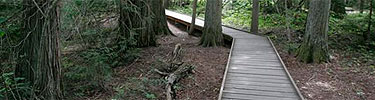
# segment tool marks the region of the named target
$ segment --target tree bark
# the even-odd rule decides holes
[[[284,0],[284,6],[285,12],[284,10],[285,14],[286,19],[285,17],[286,21],[286,32],[288,40],[289,41],[291,41],[291,37],[292,39],[290,29],[291,21],[291,17],[289,15],[288,0]]]
[[[309,11],[307,21],[305,34],[303,43],[302,44],[297,51],[297,58],[298,58],[304,62],[308,63],[313,62],[317,63],[324,62],[328,60],[328,43],[327,45],[328,38],[327,34],[328,32],[329,14],[331,1],[329,0],[310,0]]]
[[[258,29],[259,31],[258,27],[259,21],[258,23],[259,19],[259,0],[253,0],[252,16],[251,25],[251,32],[254,34],[258,34]]]
[[[368,23],[367,34],[364,33],[363,38],[364,36],[364,41],[367,41],[369,38],[371,34],[372,19],[373,7],[372,9],[373,5],[373,0],[370,0],[370,9],[369,7],[370,10],[368,18],[369,17]]]
[[[192,15],[192,19],[190,27],[189,34],[192,34],[195,28],[194,29],[195,25],[196,16],[197,10],[196,12],[197,5],[197,1],[199,0],[193,0],[192,7],[193,11]]]
[[[153,20],[154,32],[156,32],[156,35],[171,35],[172,33],[169,29],[168,27],[166,14],[165,13],[165,6],[163,2],[165,0],[149,0],[151,3],[152,8],[150,9],[152,10],[154,15],[152,19]]]
[[[158,32],[155,32],[153,22],[152,14],[152,10],[150,6],[152,0],[121,0],[120,14],[119,25],[121,34],[127,38],[131,38],[130,36],[134,37],[137,41],[137,46],[139,47],[156,46],[156,41],[155,34]],[[131,9],[124,9],[124,7],[133,8]]]
[[[363,12],[364,1],[363,0],[359,0],[359,5],[360,13],[364,13]]]
[[[222,28],[221,19],[222,13],[221,15],[222,7],[221,9],[222,1],[223,0],[207,0],[206,7],[205,21],[204,25],[204,29],[202,37],[200,41],[200,44],[205,47],[215,46],[219,46],[223,45],[223,39]]]
[[[332,6],[331,10],[338,16],[335,17],[340,18],[344,18],[345,13],[346,15],[345,2],[342,0],[332,0],[331,8]]]
[[[20,97],[23,99],[27,99],[58,100],[62,100],[61,81],[61,71],[60,62],[59,41],[59,9],[58,5],[60,0],[23,0],[25,11],[23,15],[24,19],[23,20],[23,35],[25,36],[25,40],[21,47],[20,56],[20,61],[16,68],[16,77],[22,77],[26,79],[25,81],[30,83],[32,89],[35,94],[33,97]]]
[[[164,6],[166,9],[170,7],[169,6],[171,0],[163,0]]]

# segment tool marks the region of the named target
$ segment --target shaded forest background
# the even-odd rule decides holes
[[[91,98],[98,93],[105,91],[113,91],[108,98],[121,99],[125,99],[136,95],[148,99],[154,99],[159,98],[157,93],[152,93],[147,87],[150,85],[164,85],[166,81],[162,79],[134,78],[129,78],[130,83],[119,85],[115,87],[111,83],[113,80],[113,69],[117,69],[129,65],[139,57],[141,48],[138,48],[139,43],[135,37],[131,36],[124,37],[119,31],[118,22],[120,9],[118,0],[62,0],[59,4],[60,18],[59,18],[61,34],[60,35],[61,65],[63,73],[62,90],[66,99],[70,99]],[[369,14],[374,7],[370,5],[374,0],[332,0],[331,12],[329,22],[328,42],[330,51],[330,60],[333,61],[341,60],[336,63],[343,68],[353,70],[371,76],[375,75],[375,26],[374,15]],[[14,71],[18,63],[19,58],[23,56],[19,54],[20,45],[24,42],[27,35],[23,34],[23,27],[22,20],[25,9],[22,5],[22,0],[2,0],[0,3],[0,89],[0,99],[7,98],[19,98],[33,95],[32,88],[29,83],[24,82],[25,78],[15,77]],[[303,40],[308,11],[308,0],[262,0],[260,3],[259,27],[262,35],[268,36],[278,44],[280,50],[287,54],[294,55]],[[252,5],[251,0],[223,0],[222,23],[226,25],[245,30],[250,31],[252,10]],[[168,4],[168,9],[191,15],[192,12],[191,5],[192,0],[171,0]],[[197,7],[197,17],[204,19],[206,0],[198,0]],[[366,94],[359,88],[356,92],[359,97]],[[123,7],[129,11],[135,10],[130,5]],[[183,86],[176,86],[176,90]],[[299,65],[302,66],[311,66],[309,65]]]

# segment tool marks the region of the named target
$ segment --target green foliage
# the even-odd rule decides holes
[[[347,15],[341,22],[340,24],[339,22],[339,27],[342,27],[346,32],[343,34],[361,34],[367,30],[367,14],[349,14],[351,15]]]
[[[65,91],[69,91],[75,95],[79,96],[86,95],[84,92],[94,90],[101,90],[106,88],[105,86],[111,79],[112,67],[117,67],[117,66],[125,64],[138,57],[138,49],[134,49],[128,50],[124,53],[118,50],[113,49],[108,47],[103,47],[101,48],[89,49],[85,51],[78,53],[78,58],[68,58],[63,59],[63,67],[65,71],[64,76],[65,81],[64,82],[65,87]],[[72,59],[77,59],[73,61]],[[77,91],[70,91],[75,90]]]
[[[73,61],[67,58],[64,59],[63,66],[65,71],[64,76],[65,82],[64,80],[65,91],[69,91],[69,93],[73,93],[75,95],[79,96],[86,92],[86,91],[97,90],[101,90],[105,89],[105,86],[106,82],[110,81],[111,77],[111,73],[112,73],[110,65],[109,66],[108,61],[110,61],[109,56],[105,53],[110,51],[107,49],[90,49],[90,50],[83,52],[79,54],[81,61]],[[72,91],[72,90],[76,90],[77,91]]]
[[[284,21],[286,20],[285,17],[279,14],[268,14],[270,15],[265,15],[260,17],[259,22],[259,27],[266,28],[274,27],[278,26],[282,26],[286,24],[283,23],[285,23]]]
[[[295,43],[289,43],[287,44],[286,44],[284,48],[286,48],[287,52],[290,54],[292,54],[296,52],[299,46],[299,44]]]
[[[368,42],[364,41],[363,36],[368,34],[367,30],[368,26],[368,14],[350,14],[341,19],[339,19],[331,18],[329,28],[330,28],[329,35],[332,39],[330,43],[334,48],[346,50],[351,50],[348,48],[353,48],[353,50],[357,49],[358,50],[363,49],[368,50],[372,49],[370,48],[372,41]],[[373,30],[375,27],[374,25],[375,23],[373,20],[371,29]],[[374,36],[370,35],[370,38]],[[374,34],[373,31],[372,34]]]
[[[64,87],[65,94],[69,96],[72,95],[80,97],[90,95],[95,92],[104,90],[108,90],[108,84],[112,79],[112,68],[115,67],[122,66],[129,63],[138,57],[139,53],[139,49],[134,47],[138,44],[133,35],[127,38],[121,36],[116,25],[115,24],[117,20],[116,14],[118,13],[116,4],[118,0],[73,0],[69,1],[61,1],[65,4],[62,8],[62,30],[65,34],[62,35],[62,44],[68,48],[79,48],[78,52],[74,52],[73,54],[69,54],[62,60],[64,73]]]
[[[63,1],[64,5],[61,9],[62,9],[62,19],[61,23],[62,31],[67,34],[62,34],[62,38],[65,40],[75,40],[75,42],[80,42],[86,44],[97,44],[101,42],[104,42],[105,38],[114,37],[116,36],[112,35],[108,35],[111,33],[107,31],[109,27],[102,27],[103,22],[104,23],[108,23],[113,20],[113,17],[116,12],[111,9],[116,9],[116,0],[72,0],[70,1]]]
[[[113,100],[120,100],[124,98],[125,98],[125,89],[122,89],[122,87],[117,87],[113,89],[117,92],[116,93],[112,99]]]
[[[191,5],[184,6],[182,7],[178,5],[172,5],[167,9],[173,10],[177,12],[186,14],[191,15],[192,15],[192,3],[189,4]],[[197,13],[197,17],[200,18],[204,19],[205,16],[203,15],[205,14],[206,0],[199,0],[197,3],[197,9],[196,7]],[[192,0],[188,1],[191,2],[192,2]]]
[[[26,80],[23,78],[18,78],[14,77],[14,73],[12,72],[8,72],[10,73],[2,73],[2,75],[0,77],[0,99],[5,99],[5,98],[17,100],[17,99],[21,100],[23,96],[24,97],[29,97],[34,94],[32,93],[30,85],[28,83],[24,83],[22,82]],[[22,93],[24,94],[19,94]]]
[[[183,86],[181,84],[177,83],[173,85],[172,88],[177,91],[179,91],[183,89]]]
[[[28,83],[24,83],[25,79],[21,78],[15,77],[14,72],[15,64],[17,64],[15,54],[18,52],[14,52],[18,49],[16,48],[11,46],[16,46],[20,41],[23,37],[21,35],[21,21],[18,19],[22,19],[18,16],[22,13],[14,13],[19,11],[22,7],[20,6],[21,0],[0,0],[0,55],[0,100],[7,99],[13,100],[22,99],[21,97],[30,97],[32,94],[31,88]]]
[[[5,32],[4,31],[0,29],[0,38],[2,38],[5,34]]]
[[[4,23],[6,20],[6,18],[0,17],[0,24]]]
[[[156,98],[155,94],[150,93],[146,93],[146,98],[149,99],[156,99]]]
[[[111,54],[111,58],[114,62],[115,61],[112,65],[114,66],[117,65],[126,64],[139,57],[139,53],[140,49],[139,48],[135,48],[137,45],[137,40],[136,40],[134,35],[137,35],[135,34],[130,34],[130,36],[126,38],[127,37],[121,37],[121,35],[119,36],[118,41],[112,48],[113,48],[113,52]],[[117,62],[118,61],[120,62]]]
[[[375,74],[375,65],[370,65],[369,68],[370,74],[373,74],[371,75]]]
[[[231,7],[226,7],[226,9],[224,9],[224,13],[222,18],[223,24],[230,25],[244,29],[250,29],[251,19],[249,16],[251,16],[251,9],[252,9],[250,4],[248,0],[239,0],[241,1],[237,1],[232,4],[229,4],[227,5]]]
[[[275,8],[277,4],[274,1],[270,0],[263,0],[260,5],[265,6],[261,8],[263,12],[260,13],[259,22],[259,26],[264,29],[278,27],[284,27],[286,24],[287,26],[286,21],[289,21],[292,29],[303,31],[304,31],[306,18],[307,18],[307,12],[298,10],[299,9],[294,9],[286,11],[289,15],[290,16],[287,20],[284,15],[280,13],[276,13],[276,8]],[[231,3],[229,2],[224,2],[222,22],[223,24],[227,25],[241,29],[248,30],[250,30],[251,24],[252,4],[251,0],[236,0]],[[182,13],[190,15],[192,12],[192,10],[190,6],[182,7],[178,6],[174,6],[170,8],[176,11]],[[204,9],[205,2],[201,2],[198,6],[197,11],[201,11],[198,9]],[[265,10],[269,9],[268,10],[272,9],[275,11],[269,12],[265,11]],[[205,16],[203,15],[199,17],[203,18]],[[299,3],[294,0],[293,1],[295,3]],[[283,5],[279,5],[277,6],[281,6]],[[202,7],[204,8],[199,8]]]
[[[21,26],[22,28],[20,15],[23,13],[14,13],[20,11],[22,7],[18,4],[21,4],[21,0],[0,0],[0,46],[0,63],[2,59],[5,60],[11,59],[9,57],[15,53],[16,49],[14,46],[18,46],[17,45],[23,37],[21,34]]]

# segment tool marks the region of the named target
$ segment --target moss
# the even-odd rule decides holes
[[[318,44],[313,44],[306,42],[304,42],[299,48],[296,53],[297,53],[297,58],[303,62],[308,63],[320,63],[328,61],[328,51],[324,45],[322,46]]]
[[[222,46],[224,42],[223,41],[223,35],[221,31],[221,30],[209,28],[208,28],[206,29],[205,29],[202,37],[200,41],[200,45],[202,45],[204,47],[211,47]]]

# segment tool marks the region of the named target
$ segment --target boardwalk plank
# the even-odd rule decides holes
[[[255,74],[250,74],[252,75],[247,74],[235,73],[228,73],[228,78],[233,77],[239,77],[250,78],[254,77],[267,79],[274,80],[287,80],[289,79],[283,76],[275,76],[269,75]]]
[[[275,83],[258,82],[246,81],[238,81],[226,80],[226,82],[225,86],[229,86],[234,85],[232,86],[241,85],[246,85],[257,86],[272,87],[279,87],[292,88],[291,84]]]
[[[261,73],[265,74],[274,75],[281,75],[279,76],[285,75],[285,72],[284,72],[280,70],[275,70],[261,69],[255,69],[249,68],[245,70],[237,70],[239,69],[230,70],[227,72],[238,73],[258,73],[262,74]]]
[[[287,87],[275,87],[261,86],[245,85],[230,85],[226,84],[225,89],[225,90],[228,89],[237,89],[252,90],[267,91],[278,92],[282,92],[295,93],[295,90],[291,89],[293,88]]]
[[[270,91],[254,90],[237,89],[232,89],[234,88],[226,90],[222,91],[225,93],[240,94],[255,95],[262,96],[277,97],[284,98],[282,97],[287,98],[297,98],[297,95],[296,97],[295,93],[286,92]]]
[[[270,66],[272,67],[266,66],[242,66],[238,64],[231,64],[231,67],[228,69],[237,70],[235,69],[242,70],[246,70],[250,68],[253,69],[261,69],[276,70],[282,70],[282,68],[278,67],[274,67]]]
[[[242,62],[257,63],[263,63],[276,64],[280,64],[280,62],[275,60],[271,60],[259,59],[260,60],[252,59],[246,59],[236,58],[231,59],[234,60],[238,62]]]
[[[234,70],[230,70],[226,73],[241,74],[246,74],[250,76],[251,75],[256,75],[271,76],[276,76],[285,77],[285,73],[280,72],[266,71],[260,71],[258,72],[254,70],[255,71],[242,71]],[[271,73],[272,72],[274,73]]]
[[[229,63],[234,64],[246,65],[251,66],[268,66],[272,67],[270,66],[281,67],[282,65],[281,64],[277,64],[267,63],[260,63],[262,62],[256,63],[249,62],[237,61],[232,61]]]
[[[224,96],[223,97],[224,99],[222,100],[300,100],[296,97],[294,98],[286,97],[278,97],[264,96],[254,95],[242,94],[226,93],[222,95]]]
[[[288,80],[272,80],[264,78],[250,77],[230,77],[228,78],[227,79],[227,80],[238,81],[247,81],[256,82],[260,82],[275,83],[281,83],[290,84],[290,81]]]

